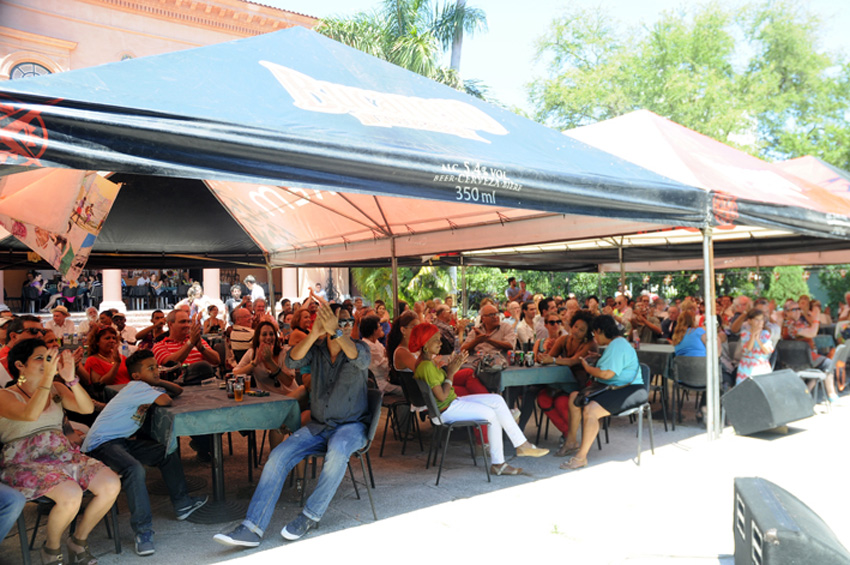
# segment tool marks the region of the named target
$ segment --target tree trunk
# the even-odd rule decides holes
[[[459,73],[460,71],[460,65],[463,37],[463,26],[459,25],[455,31],[454,38],[452,44],[450,67]],[[467,0],[456,0],[456,6],[459,11],[463,10]]]

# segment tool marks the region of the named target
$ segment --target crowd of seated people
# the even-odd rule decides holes
[[[316,421],[311,412],[316,376],[324,388],[336,367],[324,366],[323,350],[345,355],[351,371],[373,377],[371,383],[386,394],[402,395],[400,373],[427,381],[447,421],[475,416],[487,420],[491,429],[479,441],[488,449],[495,475],[515,475],[522,471],[507,464],[500,444],[503,429],[520,455],[540,456],[546,452],[526,442],[525,429],[536,403],[562,435],[557,457],[573,456],[560,466],[568,471],[585,467],[602,418],[647,401],[635,347],[639,344],[672,343],[675,356],[706,357],[705,307],[701,296],[667,300],[647,292],[609,296],[568,297],[533,295],[514,279],[504,295],[483,299],[471,320],[460,316],[453,297],[399,304],[397,316],[389,303],[354,298],[337,304],[314,290],[300,301],[281,300],[273,316],[264,296],[244,294],[236,283],[224,308],[188,300],[170,312],[153,311],[150,326],[127,332],[126,321],[119,312],[90,312],[83,326],[75,329],[64,306],[56,306],[46,328],[37,317],[0,312],[0,379],[5,386],[21,389],[7,399],[19,408],[4,409],[0,422],[13,422],[29,410],[28,396],[38,392],[42,377],[28,367],[34,354],[36,364],[55,363],[55,348],[64,336],[83,334],[85,345],[65,355],[59,368],[47,367],[67,384],[52,389],[62,406],[59,422],[71,418],[91,426],[105,409],[103,386],[141,381],[157,386],[158,379],[139,376],[151,366],[203,363],[252,378],[258,389],[299,399],[304,427]],[[724,390],[774,369],[779,340],[800,340],[809,346],[813,365],[827,373],[826,388],[831,401],[837,399],[831,350],[817,350],[816,335],[833,321],[819,302],[804,295],[777,305],[764,297],[721,296],[717,300],[718,345]],[[580,388],[597,381],[614,387],[581,406],[576,404],[576,391],[560,386],[530,386],[508,391],[506,403],[477,372],[484,362],[501,365],[518,349],[527,349],[537,364],[569,366]],[[92,519],[114,495],[113,477],[82,459],[73,463],[91,467],[70,490],[88,487],[104,499]],[[217,541],[238,546],[253,546],[264,533],[248,518],[243,525]],[[312,527],[322,512],[306,513],[299,523],[287,524],[285,539],[295,539]],[[151,363],[136,357],[131,368],[120,346],[131,341],[138,350],[152,349]],[[89,520],[70,543],[72,552],[86,557]],[[81,445],[80,428],[60,425],[65,441]],[[15,477],[5,472],[19,454],[10,450],[0,471],[13,488]],[[49,537],[42,554],[47,563],[54,557],[59,538]],[[222,357],[204,339],[211,334],[221,334],[224,348]],[[290,437],[289,429],[271,432],[273,451]],[[850,292],[839,309],[838,321],[850,320]],[[201,435],[192,441],[199,457],[210,452]],[[10,423],[5,437],[16,440],[18,424]],[[152,550],[151,538],[141,535],[141,551]],[[19,344],[32,338],[35,349],[24,352]],[[23,387],[28,374],[37,387]],[[705,405],[698,408],[697,419],[705,416]],[[179,495],[175,504],[191,504]],[[337,331],[345,338],[336,344]]]

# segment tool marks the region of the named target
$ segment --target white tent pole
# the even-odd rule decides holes
[[[712,238],[712,230],[709,226],[701,229],[703,235],[704,287],[706,343],[706,390],[707,412],[706,421],[708,440],[719,439],[721,430],[719,392],[719,376],[718,365],[719,357],[717,337],[715,302],[714,262]]]
[[[625,296],[625,276],[624,253],[623,242],[622,237],[618,245],[618,253],[620,269],[620,279],[619,284],[620,292]]]
[[[462,296],[461,304],[459,305],[461,309],[461,318],[466,318],[468,305],[467,289],[466,266],[463,262],[463,255],[461,255],[461,266],[462,288],[461,290]]]
[[[272,269],[271,265],[269,263],[269,258],[266,254],[266,266],[267,276],[269,291],[269,295],[267,302],[270,308],[271,314],[273,319],[277,320],[276,306],[274,281]]]
[[[602,283],[603,269],[602,264],[598,265],[597,280],[597,299],[600,303],[603,299],[602,294]]]
[[[392,282],[393,304],[393,319],[397,318],[400,314],[399,309],[398,266],[396,252],[396,247],[395,236],[390,237],[391,247]]]

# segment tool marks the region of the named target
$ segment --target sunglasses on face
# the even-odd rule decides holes
[[[563,321],[559,320],[550,320],[546,322],[546,324],[551,325],[561,325]]]
[[[340,319],[338,322],[338,327],[342,328],[349,327],[353,326],[354,321],[351,319]]]
[[[480,317],[485,318],[490,318],[497,317],[498,315],[498,313],[490,313],[488,314],[484,314]]]
[[[44,335],[45,331],[46,330],[35,328],[25,328],[20,331],[16,332],[16,333],[20,334],[26,332],[33,336],[42,335]]]

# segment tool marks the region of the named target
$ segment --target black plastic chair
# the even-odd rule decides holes
[[[148,285],[144,285],[138,286],[131,287],[128,294],[133,310],[145,310],[148,306],[148,298],[149,296]]]
[[[367,492],[374,518],[377,522],[378,519],[371,490],[375,488],[375,484],[369,455],[369,451],[374,439],[381,414],[383,394],[379,389],[369,389],[368,394],[368,402],[370,417],[370,424],[367,430],[367,442],[364,447],[354,452],[352,456],[357,457],[360,462],[363,475],[363,485]],[[360,499],[358,484],[349,460],[348,469],[354,487],[356,498]],[[307,473],[305,473],[304,482],[301,494],[301,507],[305,505],[307,486]],[[305,459],[313,458],[315,471],[315,460],[320,457],[324,457],[326,451],[309,454]],[[368,480],[367,477],[367,467],[368,469]]]
[[[392,416],[396,424],[398,432],[402,440],[402,449],[401,454],[404,455],[406,450],[406,444],[412,431],[416,433],[420,446],[420,451],[424,451],[419,425],[417,418],[417,414],[427,410],[424,400],[411,371],[396,371],[404,397],[404,402],[409,408],[409,415],[405,425],[401,426],[398,420],[398,406],[392,409],[394,412]],[[382,456],[386,438],[387,430],[387,426],[385,426],[379,456]],[[388,414],[387,423],[391,422],[391,415],[392,414]]]
[[[476,429],[480,438],[484,438],[483,428],[488,425],[488,421],[478,420],[466,420],[449,423],[443,421],[435,398],[432,391],[428,386],[426,382],[420,379],[415,379],[427,407],[433,431],[428,456],[426,460],[426,470],[430,466],[432,452],[434,456],[433,464],[437,465],[437,457],[440,451],[440,446],[442,445],[442,457],[440,458],[438,472],[435,485],[438,486],[452,430],[456,428],[466,428],[468,440],[473,464],[477,467],[477,459],[475,454],[472,429]],[[488,483],[490,480],[489,465],[486,448],[483,452],[484,465]]]
[[[777,346],[777,365],[778,369],[788,368],[794,371],[800,378],[816,380],[813,395],[814,404],[818,404],[818,391],[820,391],[821,401],[827,404],[827,412],[831,411],[831,404],[828,399],[825,387],[826,373],[819,369],[815,368],[812,362],[812,350],[807,342],[798,340],[780,340]]]
[[[23,565],[31,565],[30,552],[34,547],[40,523],[43,516],[47,516],[50,512],[55,504],[52,499],[45,497],[41,497],[30,502],[38,504],[36,521],[30,541],[27,544],[27,527],[23,511],[17,519],[17,525],[22,555],[22,561]],[[117,499],[109,511],[108,517],[104,517],[104,522],[107,532],[108,537],[114,541],[115,553],[120,554],[122,550],[119,531],[118,518]],[[75,532],[76,516],[71,525],[71,533]]]
[[[40,307],[38,290],[27,283],[22,289],[22,310],[26,313],[35,313]]]
[[[103,299],[103,290],[102,286],[95,286],[91,288],[90,297],[89,295],[91,305],[97,308],[100,304]]]
[[[682,400],[680,396],[682,391],[695,391],[704,394],[706,390],[706,357],[682,357],[674,357],[671,369],[671,380],[673,384],[672,405],[673,414],[671,420],[673,429],[675,432],[677,419],[681,423],[682,419],[681,408]],[[696,402],[699,403],[699,397]]]
[[[62,302],[71,310],[76,311],[80,311],[80,305],[79,300],[77,297],[77,288],[67,285],[63,287],[61,294],[62,296]]]

